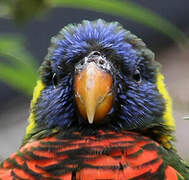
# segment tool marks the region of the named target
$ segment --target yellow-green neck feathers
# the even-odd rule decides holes
[[[38,98],[40,97],[41,93],[45,86],[41,80],[38,80],[37,83],[36,87],[34,89],[32,102],[31,100],[31,110],[29,118],[29,125],[27,127],[26,131],[26,135],[31,134],[33,129],[35,128],[35,121],[34,117],[33,108],[35,104],[36,103]]]
[[[158,73],[157,78],[157,87],[160,93],[165,100],[166,104],[165,105],[165,110],[163,116],[164,121],[164,125],[169,128],[170,131],[174,131],[175,129],[175,124],[172,111],[172,104],[171,97],[170,97],[168,92],[165,86],[164,80],[164,76],[160,73]],[[170,135],[161,135],[159,139],[163,146],[169,149],[172,147],[170,141],[171,139],[172,141],[173,137],[170,133]]]

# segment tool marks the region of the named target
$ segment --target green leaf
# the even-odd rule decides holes
[[[0,17],[3,18],[10,18],[10,8],[7,4],[3,3],[0,1]]]
[[[10,35],[6,35],[2,36],[1,34],[0,39],[0,80],[1,80],[5,83],[6,83],[15,88],[21,90],[28,95],[31,95],[37,78],[37,65],[35,60],[27,51],[24,47],[24,42],[22,38],[17,36]]]
[[[138,22],[146,25],[157,30],[173,39],[173,40],[178,43],[185,42],[187,38],[188,39],[184,33],[182,32],[175,26],[168,21],[163,18],[162,18],[153,12],[141,6],[134,3],[128,1],[114,0],[55,0],[51,1],[49,0],[49,6],[54,7],[62,7],[77,8],[90,10],[100,12],[107,13],[113,15],[120,16],[125,18],[129,18]]]
[[[32,77],[28,77],[22,70],[18,69],[15,68],[7,65],[1,64],[0,65],[0,78],[4,83],[8,84],[17,89],[22,91],[28,95],[31,95],[33,90],[34,84],[34,78]]]
[[[50,8],[63,7],[75,8],[91,10],[92,11],[101,12],[113,15],[131,19],[138,22],[146,25],[166,35],[172,39],[179,44],[181,44],[188,41],[188,37],[174,25],[167,20],[155,13],[150,10],[130,1],[116,0],[32,0],[28,1],[24,0],[0,0],[0,17],[11,16],[17,21],[23,22],[37,15],[39,16],[41,14],[46,10]]]
[[[46,0],[28,0],[30,1],[22,0],[0,0],[0,17],[5,17],[3,18],[9,17],[13,17],[15,21],[19,23],[23,23],[30,19],[31,18],[38,15],[38,16],[42,13],[43,13],[46,8],[47,10],[46,4]]]

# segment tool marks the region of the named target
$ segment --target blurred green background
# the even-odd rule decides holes
[[[189,31],[189,12],[187,7],[189,7],[189,0],[184,0],[181,2],[177,0],[156,1],[138,0],[129,1],[123,0],[43,0],[32,0],[28,1],[22,0],[0,0],[0,141],[1,145],[0,152],[0,160],[17,150],[20,145],[27,123],[27,119],[29,112],[29,105],[34,85],[37,78],[37,69],[47,53],[47,50],[51,37],[57,34],[59,30],[69,23],[79,23],[82,19],[93,20],[100,18],[110,21],[119,21],[125,28],[143,39],[147,46],[155,52],[156,56],[156,60],[162,64],[162,70],[165,75],[168,89],[173,98],[174,112],[177,127],[176,136],[177,141],[176,144],[180,155],[185,159],[189,160],[189,145],[188,141],[189,137],[187,130],[189,126],[189,121],[183,119],[189,115],[189,64],[188,39],[187,35]]]

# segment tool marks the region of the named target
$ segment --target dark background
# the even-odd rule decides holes
[[[153,29],[125,18],[117,17],[101,13],[96,13],[91,11],[67,8],[57,8],[48,12],[42,20],[31,20],[24,25],[20,26],[16,25],[12,20],[4,19],[0,19],[0,33],[15,33],[24,35],[26,38],[26,47],[39,62],[39,65],[47,53],[47,49],[49,45],[50,38],[58,33],[59,30],[69,23],[79,23],[82,19],[93,20],[100,18],[104,19],[107,21],[119,21],[125,28],[143,39],[150,49],[152,49],[156,54],[157,60],[163,64],[163,71],[166,77],[166,82],[169,90],[173,98],[174,106],[174,111],[177,127],[177,131],[176,135],[177,141],[177,146],[180,154],[189,160],[189,145],[188,140],[189,136],[187,130],[189,126],[189,122],[183,120],[184,115],[189,115],[189,65],[188,61],[189,55],[187,48],[183,50],[178,49],[172,40]],[[13,89],[6,84],[0,82],[0,142],[1,146],[0,151],[0,157],[4,158],[17,149],[21,143],[22,138],[27,124],[26,120],[29,113],[29,107],[30,97],[26,97],[20,92]],[[174,24],[187,34],[189,31],[189,0],[184,0],[180,1],[176,0],[156,1],[158,0],[133,0],[133,1],[151,10],[165,18]]]

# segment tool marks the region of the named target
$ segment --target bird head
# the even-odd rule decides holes
[[[36,86],[31,104],[31,111],[29,119],[30,123],[27,128],[25,139],[27,140],[36,134],[48,130],[58,131],[62,129],[67,129],[81,127],[84,129],[88,128],[95,129],[101,128],[106,129],[139,131],[143,133],[149,133],[155,137],[158,141],[168,147],[168,141],[173,137],[166,132],[174,130],[174,122],[171,109],[171,100],[165,87],[163,80],[163,76],[160,72],[158,63],[154,59],[154,53],[147,48],[143,41],[123,28],[118,22],[108,23],[102,20],[84,21],[80,24],[66,26],[60,31],[58,35],[52,38],[48,53],[40,68],[40,76]]]

